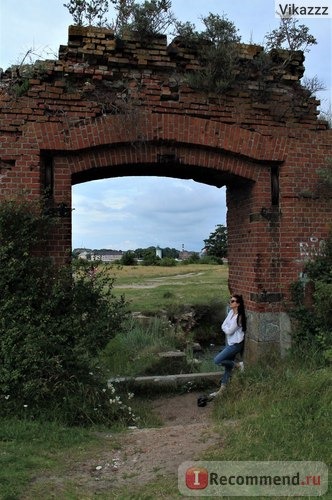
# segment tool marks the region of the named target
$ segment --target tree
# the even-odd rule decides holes
[[[167,248],[163,248],[162,251],[163,258],[168,258],[175,259],[179,258],[179,252],[177,249],[173,248],[165,247]]]
[[[214,256],[219,258],[223,258],[227,256],[227,228],[223,225],[219,224],[214,231],[210,234],[209,238],[204,240],[205,248],[208,256]]]
[[[294,19],[291,17],[284,17],[280,19],[280,24],[278,28],[265,35],[266,41],[266,48],[267,50],[284,48],[293,51],[302,50],[304,53],[309,51],[308,47],[317,43],[315,37],[309,33],[309,28],[304,25],[298,25],[298,19]]]
[[[136,264],[136,256],[134,252],[132,251],[126,251],[122,256],[120,260],[121,264],[124,265],[131,266]]]
[[[156,248],[154,247],[149,247],[143,251],[143,260],[142,264],[147,266],[158,265],[160,265],[159,264],[161,260],[156,254]]]

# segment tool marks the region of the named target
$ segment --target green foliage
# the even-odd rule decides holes
[[[97,26],[104,26],[106,22],[106,18],[103,17],[109,10],[109,0],[70,0],[67,4],[62,5],[67,8],[70,14],[72,15],[74,23],[77,25],[82,26],[86,24],[91,26],[96,19],[97,21]],[[110,1],[113,3],[113,0]]]
[[[213,256],[219,259],[221,259],[227,256],[227,228],[223,225],[219,224],[214,231],[210,234],[209,238],[204,240],[205,248],[208,256]]]
[[[181,38],[182,43],[189,48],[197,48],[201,40],[201,33],[197,31],[195,25],[189,21],[185,22],[175,21],[175,35]]]
[[[156,255],[156,252],[155,247],[150,247],[143,251],[143,258],[142,265],[147,266],[159,265],[160,261],[161,261],[160,257]]]
[[[156,357],[156,353],[177,347],[178,343],[175,332],[170,326],[168,322],[157,317],[146,318],[144,323],[132,318],[128,319],[125,328],[109,341],[101,356],[102,363],[113,377],[124,376],[137,376],[146,374],[155,363]]]
[[[123,297],[115,298],[112,293],[113,281],[100,273],[87,272],[90,268],[77,268],[73,275],[70,267],[58,268],[41,251],[55,222],[42,214],[38,206],[16,200],[2,203],[0,207],[0,286],[2,290],[0,304],[0,415],[24,417],[57,419],[69,424],[103,421],[114,417],[109,401],[110,394],[104,376],[98,368],[94,359],[99,352],[120,329],[125,315],[125,303]]]
[[[299,20],[291,17],[284,17],[280,19],[280,24],[278,28],[265,35],[266,41],[266,50],[285,48],[294,51],[301,50],[305,52],[309,51],[308,47],[317,43],[315,37],[309,33],[309,28],[304,25],[299,25]]]
[[[101,27],[111,28],[120,37],[126,34],[134,32],[139,35],[142,41],[148,41],[150,38],[160,34],[164,34],[167,30],[176,20],[170,10],[171,4],[171,0],[145,0],[142,4],[133,0],[69,0],[68,4],[63,4],[72,16],[75,24],[82,26],[95,24]],[[111,21],[107,18],[110,8],[111,3],[115,12],[115,18]]]
[[[300,281],[294,284],[292,288],[292,293],[295,306],[291,313],[296,320],[297,326],[295,333],[295,338],[296,348],[304,349],[309,348],[322,352],[322,359],[332,361],[332,338],[331,334],[332,328],[332,234],[331,232],[322,249],[322,253],[313,260],[308,262],[305,268],[306,274],[312,289],[311,298],[313,304],[307,307],[305,299],[305,290],[303,285]]]
[[[199,255],[197,252],[194,252],[190,255],[191,256],[181,262],[185,265],[198,264],[200,264],[201,263]]]
[[[236,45],[240,42],[240,38],[237,34],[237,30],[233,22],[229,21],[227,17],[210,13],[208,16],[202,18],[205,29],[201,33],[197,32],[194,25],[190,23],[176,23],[177,35],[180,36],[184,44],[188,47],[195,47],[202,67],[201,69],[189,74],[187,78],[190,86],[201,91],[210,92],[221,94],[231,86],[236,77],[235,68],[238,58]]]
[[[136,263],[136,257],[134,252],[132,251],[126,251],[122,256],[120,260],[120,263],[123,265],[135,265]]]
[[[233,22],[228,19],[225,15],[221,16],[217,14],[210,13],[207,17],[202,18],[203,23],[205,26],[205,30],[201,34],[202,38],[209,40],[218,48],[219,46],[232,44],[240,42],[241,37],[237,35],[238,30],[235,26]]]
[[[179,250],[172,248],[167,247],[162,249],[162,254],[163,258],[170,258],[175,259],[179,258]]]
[[[18,97],[20,97],[26,94],[26,93],[29,89],[30,86],[29,81],[28,79],[24,79],[18,83],[16,83],[12,86],[11,90],[14,95]]]
[[[215,256],[214,255],[210,256],[208,255],[202,257],[199,262],[200,264],[213,265],[223,265],[223,259]]]
[[[171,6],[171,0],[146,0],[141,4],[133,1],[132,8],[131,17],[123,29],[138,33],[143,41],[147,41],[156,35],[165,34],[170,26],[174,23],[175,19],[170,10]]]
[[[164,257],[166,258],[162,258],[159,264],[161,266],[169,267],[173,267],[177,265],[177,263],[175,259],[168,257]]]

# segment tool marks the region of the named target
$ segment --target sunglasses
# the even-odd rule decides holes
[[[238,301],[234,299],[233,299],[229,301],[231,302],[229,303],[234,303]]]

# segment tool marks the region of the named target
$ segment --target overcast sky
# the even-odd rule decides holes
[[[80,184],[73,187],[73,248],[82,247],[95,249],[104,248],[123,250],[152,246],[168,247],[198,251],[202,249],[204,241],[218,224],[226,224],[225,190],[186,180],[152,177],[123,177]],[[25,53],[30,49],[46,58],[56,58],[60,45],[66,45],[68,40],[68,27],[72,22],[72,18],[63,4],[65,0],[0,0],[0,66],[4,69],[21,61]],[[279,21],[275,14],[275,0],[172,0],[172,11],[180,21],[191,21],[201,28],[200,18],[211,13],[227,16],[238,27],[242,42],[264,44],[264,35],[278,26]],[[313,19],[307,18],[300,21],[308,26],[318,42],[306,56],[305,64],[306,70],[305,75],[309,78],[317,76],[327,89],[319,94],[322,109],[326,110],[331,106],[332,50],[331,34],[332,20],[318,17]],[[329,5],[332,13],[332,0],[312,0],[308,5]],[[297,5],[301,5],[301,0],[297,0]]]

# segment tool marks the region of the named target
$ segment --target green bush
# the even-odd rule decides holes
[[[60,269],[40,251],[46,242],[53,224],[60,223],[41,214],[40,207],[20,201],[6,201],[0,205],[0,285],[1,289],[0,312],[0,415],[21,417],[55,419],[71,424],[104,421],[115,416],[113,407],[108,403],[112,394],[106,386],[105,375],[96,367],[95,357],[121,328],[125,313],[125,303],[123,297],[116,299],[112,294],[113,281],[103,276],[102,272],[90,273],[91,269],[77,267],[74,271],[68,266]]]
[[[225,15],[211,14],[201,19],[205,28],[201,33],[197,32],[194,25],[190,23],[176,22],[177,33],[186,47],[196,47],[198,57],[202,68],[193,72],[187,74],[187,80],[189,85],[193,88],[208,93],[212,92],[217,94],[221,94],[231,87],[235,80],[236,74],[236,66],[238,59],[238,50],[237,45],[240,41],[240,36],[237,35],[237,29],[233,22],[229,21]]]
[[[206,255],[208,256],[204,256],[200,259],[200,263],[202,264],[213,265],[223,265],[223,259],[219,257],[211,255],[212,256]]]
[[[306,276],[310,283],[312,291],[311,296],[312,305],[307,305],[305,298],[305,289],[303,282],[299,281],[293,285],[293,298],[295,305],[292,314],[296,321],[295,344],[297,349],[301,348],[304,349],[308,348],[312,349],[318,353],[320,360],[332,361],[332,340],[331,336],[332,326],[332,232],[323,246],[321,254],[307,264],[305,268]]]
[[[161,266],[169,267],[173,267],[177,265],[177,261],[174,259],[169,257],[166,257],[162,258],[159,264]]]
[[[122,256],[120,260],[120,264],[123,265],[128,266],[132,266],[137,264],[137,260],[134,252],[130,251],[126,251]]]

